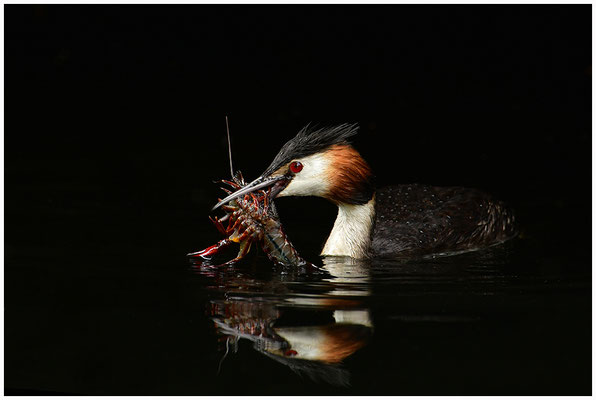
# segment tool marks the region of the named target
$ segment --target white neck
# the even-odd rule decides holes
[[[332,230],[322,251],[321,255],[334,256],[348,256],[354,258],[365,258],[369,249],[371,238],[370,239],[375,213],[375,196],[368,203],[361,205],[353,205],[340,203],[338,206],[338,214]]]

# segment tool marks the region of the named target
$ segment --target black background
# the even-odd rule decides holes
[[[235,165],[250,179],[256,177],[270,162],[282,144],[309,122],[325,125],[356,121],[362,128],[354,144],[372,166],[381,184],[414,182],[475,187],[490,192],[514,206],[524,229],[550,226],[542,244],[556,253],[575,252],[582,262],[569,264],[566,268],[589,271],[591,167],[591,5],[473,5],[338,5],[334,6],[286,5],[85,6],[9,5],[5,7],[5,367],[7,388],[68,391],[68,385],[35,384],[37,376],[53,378],[47,357],[73,361],[91,332],[101,329],[107,349],[122,338],[100,316],[106,308],[122,313],[122,321],[152,307],[167,307],[165,301],[182,297],[178,284],[186,278],[176,275],[176,284],[168,285],[163,270],[184,267],[184,253],[203,247],[218,236],[207,226],[206,215],[220,193],[212,181],[229,176],[224,117],[229,116]],[[334,208],[321,199],[286,199],[279,209],[297,247],[315,255],[334,217]],[[77,376],[93,388],[114,368],[114,360],[102,360]],[[313,234],[300,233],[300,224],[314,224]],[[135,278],[140,274],[152,284],[140,284]],[[201,230],[209,230],[206,240],[199,240]],[[150,327],[137,323],[138,332]],[[102,264],[103,274],[92,266]]]

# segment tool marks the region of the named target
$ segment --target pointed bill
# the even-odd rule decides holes
[[[251,182],[244,187],[226,197],[217,203],[212,209],[212,211],[218,208],[222,205],[236,198],[252,192],[263,188],[268,187],[283,179],[288,179],[284,176],[278,176],[276,177],[260,177]]]

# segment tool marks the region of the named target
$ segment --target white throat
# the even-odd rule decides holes
[[[354,258],[365,258],[369,249],[371,240],[371,230],[373,225],[375,214],[375,196],[367,203],[362,205],[338,204],[338,214],[332,230],[322,251],[321,255],[326,256],[348,256]]]

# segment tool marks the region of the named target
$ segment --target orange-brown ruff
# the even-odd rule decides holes
[[[369,338],[370,334],[369,328],[360,325],[338,324],[323,327],[324,339],[321,345],[322,351],[320,356],[320,360],[329,363],[338,363],[364,346]]]
[[[330,157],[332,165],[334,166],[334,173],[329,175],[330,185],[330,190],[327,198],[335,203],[351,202],[349,200],[358,197],[363,191],[363,184],[371,181],[373,177],[372,170],[368,164],[353,147],[346,145],[333,145],[325,152]]]

